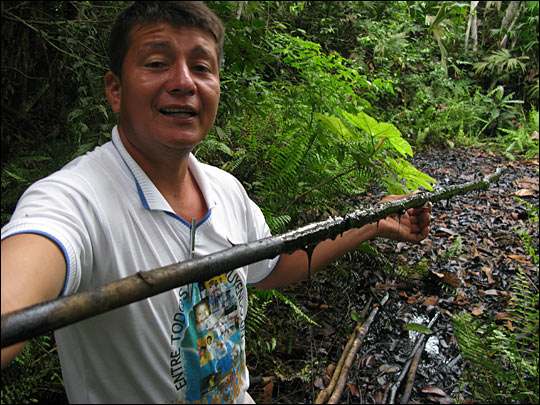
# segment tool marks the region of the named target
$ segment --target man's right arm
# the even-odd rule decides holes
[[[1,242],[1,313],[3,314],[34,305],[38,303],[57,298],[63,289],[66,273],[66,265],[63,253],[57,244],[47,237],[30,233],[23,233],[8,237]],[[1,354],[1,365],[2,369],[17,356],[26,343],[22,342],[2,349]]]

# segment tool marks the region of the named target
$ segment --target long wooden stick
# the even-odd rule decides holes
[[[424,341],[427,335],[424,334],[419,335],[407,362],[406,362],[398,379],[392,386],[390,398],[388,402],[390,404],[394,404],[395,396],[398,390],[400,385],[408,371],[414,359],[415,355],[419,350],[420,346],[424,347],[423,346]],[[438,319],[440,315],[438,311],[428,324],[428,328],[432,328],[435,323]],[[384,398],[383,403],[386,403],[386,398]]]
[[[330,395],[334,390],[336,384],[340,377],[343,366],[351,347],[357,336],[357,333],[359,329],[358,326],[364,321],[359,321],[350,336],[347,342],[340,358],[336,367],[333,372],[332,377],[327,387],[320,391],[316,399],[315,404],[321,404],[325,403]],[[362,310],[361,319],[364,319],[370,306],[371,306],[372,298],[370,297],[364,309]]]
[[[243,266],[266,259],[273,258],[282,253],[290,253],[299,249],[307,249],[319,242],[336,236],[349,229],[376,222],[390,215],[431,202],[436,202],[475,190],[485,190],[507,170],[504,166],[480,181],[449,186],[432,192],[425,192],[409,196],[401,199],[376,205],[368,209],[359,209],[347,215],[308,225],[287,233],[236,246],[204,257],[175,264],[148,271],[140,271],[129,277],[115,281],[88,291],[49,301],[3,315],[1,319],[1,347],[5,347],[114,309],[158,294],[165,291],[195,282],[201,282]]]
[[[339,377],[336,387],[328,400],[327,404],[337,404],[343,392],[347,379],[350,368],[356,356],[358,350],[362,344],[369,329],[379,310],[386,302],[388,300],[389,294],[387,293],[381,301],[380,306],[375,307],[368,318],[364,323],[357,325],[356,329],[358,329],[356,335],[357,335],[348,353]]]
[[[402,404],[407,404],[409,400],[411,394],[414,381],[421,356],[423,352],[425,346],[425,342],[422,342],[418,349],[416,351],[412,360],[407,377],[407,382],[402,396],[400,402]]]

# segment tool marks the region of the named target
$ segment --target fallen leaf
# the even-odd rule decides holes
[[[384,364],[380,366],[378,370],[381,373],[394,373],[398,371],[399,371],[399,367],[395,365],[385,364]]]
[[[423,305],[426,306],[433,306],[437,304],[438,300],[438,298],[436,297],[428,297],[424,300]]]
[[[323,380],[324,386],[328,386],[330,384],[331,380],[331,378],[326,375],[325,374],[322,378]]]
[[[534,178],[526,176],[514,182],[516,186],[520,187],[522,189],[530,189],[538,191],[539,186],[539,182],[538,178]]]
[[[507,321],[507,326],[510,331],[513,332],[514,332],[514,329],[510,320]]]
[[[364,368],[368,368],[372,367],[375,363],[375,361],[376,361],[374,356],[370,354],[366,354],[360,359],[359,366],[363,367]]]
[[[459,294],[456,298],[456,303],[460,305],[464,305],[466,304],[468,300],[467,299],[463,294]]]
[[[452,317],[452,312],[449,311],[449,310],[442,308],[440,308],[440,310],[441,312],[449,317]]]
[[[263,387],[262,399],[263,400],[259,402],[266,403],[271,403],[272,401],[272,396],[274,384],[273,380]]]
[[[530,261],[526,260],[526,256],[524,255],[515,255],[509,254],[508,257],[509,257],[519,262],[519,263],[526,264],[530,264]]]
[[[348,385],[349,389],[350,390],[352,395],[356,395],[357,389],[356,385],[355,385],[351,383],[346,384]]]
[[[490,289],[483,292],[485,293],[483,294],[488,295],[492,295],[496,296],[498,295],[498,291],[494,289]]]
[[[442,404],[454,404],[455,402],[453,398],[445,396],[446,397],[437,397],[430,395],[429,394],[427,398],[431,401],[436,402]]]
[[[333,373],[335,369],[335,365],[331,363],[327,367],[326,372],[329,377],[332,377]]]
[[[441,273],[431,270],[431,274],[432,273],[438,277],[442,279],[444,277],[444,273]]]
[[[511,315],[508,313],[504,312],[500,312],[495,315],[495,319],[496,321],[507,320],[512,319]]]
[[[507,299],[510,299],[511,295],[510,292],[501,290],[500,292],[499,290],[499,295]]]
[[[447,396],[447,394],[441,389],[437,387],[431,386],[425,386],[421,389],[423,393],[440,395],[441,396]]]
[[[534,190],[530,189],[521,189],[513,193],[513,195],[521,197],[532,196],[535,194]]]
[[[377,391],[375,395],[374,402],[378,404],[382,403],[383,397],[383,395],[382,391]]]
[[[320,333],[325,336],[330,336],[334,334],[335,333],[335,329],[325,323],[324,322],[324,326],[320,331]]]
[[[443,232],[452,236],[456,236],[459,235],[458,233],[448,228],[444,227],[439,227],[441,228],[437,229],[437,232]],[[533,193],[534,195],[534,192]]]
[[[484,266],[480,269],[486,274],[487,280],[488,278],[488,283],[493,283],[494,281],[492,274],[492,269],[489,267]]]
[[[481,315],[484,311],[485,310],[481,307],[479,307],[477,308],[472,311],[471,310],[471,314],[476,316]]]
[[[315,379],[314,384],[315,387],[321,390],[325,389],[325,385],[323,379],[321,377],[317,376]]]
[[[454,288],[456,288],[461,287],[462,283],[462,281],[453,273],[449,272],[445,272],[443,277],[441,281],[445,284],[446,284]]]
[[[410,304],[414,304],[418,302],[419,301],[415,298],[417,297],[412,296],[408,298],[407,303]]]

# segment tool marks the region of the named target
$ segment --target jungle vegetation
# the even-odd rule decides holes
[[[538,155],[539,67],[538,31],[539,1],[426,1],[313,1],[208,1],[209,5],[226,24],[225,58],[221,74],[222,96],[215,126],[195,152],[199,159],[234,173],[261,208],[273,232],[280,232],[299,225],[306,211],[319,218],[347,211],[347,198],[379,186],[391,193],[403,193],[420,188],[429,189],[436,181],[407,162],[415,149],[441,145],[448,147],[484,146],[505,154],[510,160]],[[104,95],[103,76],[107,70],[106,43],[108,31],[117,13],[130,2],[116,1],[1,1],[2,20],[1,221],[3,226],[9,219],[21,194],[30,184],[61,168],[69,161],[110,140],[110,131],[116,121]],[[62,397],[62,382],[51,335],[33,341],[12,366],[14,378],[2,372],[2,402],[24,402]],[[266,298],[252,297],[255,314],[263,312]],[[271,340],[255,349],[271,352]],[[290,302],[287,297],[275,292],[272,297]]]

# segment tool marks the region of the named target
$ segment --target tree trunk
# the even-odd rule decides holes
[[[469,42],[470,33],[472,32],[473,42],[475,44],[477,44],[477,17],[476,8],[478,5],[479,1],[471,1],[469,18],[466,31],[465,46],[465,51],[467,51]]]
[[[478,52],[478,35],[477,31],[478,25],[478,16],[476,12],[473,17],[472,33],[473,41],[473,53],[476,55]]]
[[[237,6],[237,8],[235,18],[236,20],[240,20],[243,10],[245,2],[246,1],[238,1]]]
[[[505,49],[509,36],[510,31],[512,30],[519,17],[521,2],[519,1],[511,1],[509,5],[506,10],[505,16],[503,19],[501,26],[501,31],[507,30],[499,45],[499,49]]]

